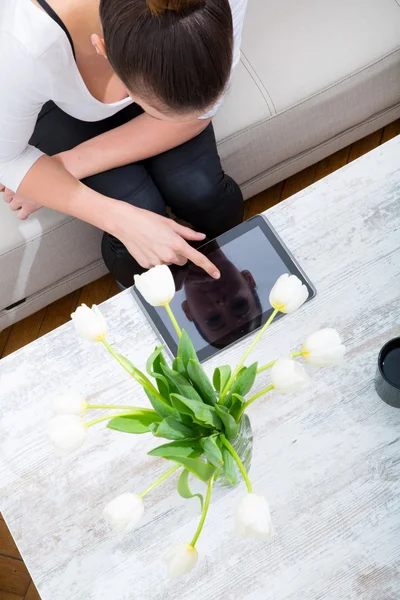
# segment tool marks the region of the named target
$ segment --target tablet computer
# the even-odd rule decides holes
[[[221,271],[221,279],[215,280],[201,269],[190,262],[183,267],[171,266],[174,277],[177,291],[171,303],[171,307],[181,328],[186,330],[190,336],[198,355],[200,362],[206,360],[260,328],[267,320],[273,310],[269,302],[269,294],[278,277],[285,273],[293,274],[300,278],[309,289],[309,299],[315,296],[316,290],[312,284],[264,216],[259,215],[241,224],[199,248]],[[151,307],[143,298],[134,286],[133,293],[151,324],[161,338],[172,356],[176,357],[178,338],[164,307]]]

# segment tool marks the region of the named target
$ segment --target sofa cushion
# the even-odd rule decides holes
[[[254,75],[247,66],[242,56],[240,61],[236,68],[233,78],[231,86],[226,95],[222,107],[213,120],[218,140],[224,139],[239,132],[257,124],[259,122],[269,118],[273,115],[272,106],[270,107],[263,89],[258,83]]]
[[[54,211],[43,209],[33,214],[28,220],[21,222],[3,201],[0,193],[0,311],[10,305],[32,295],[68,275],[100,259],[100,250],[101,232],[90,225]]]
[[[296,0],[265,0],[261,2],[249,2],[247,12],[242,47],[243,54],[254,70],[269,96],[277,113],[325,89],[365,68],[400,47],[400,5],[393,0],[306,0],[300,3]]]
[[[251,0],[248,5],[242,43],[241,69],[235,73],[231,90],[215,120],[216,131],[225,168],[245,188],[253,178],[258,177],[280,163],[318,146],[370,118],[400,103],[400,4],[393,0],[306,0],[300,3],[296,0]],[[245,84],[244,69],[260,92],[257,108],[253,108],[254,93],[238,107],[237,98]],[[269,115],[263,118],[262,100]],[[235,126],[239,118],[241,127]]]

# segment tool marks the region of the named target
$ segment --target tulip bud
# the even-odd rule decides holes
[[[190,572],[195,566],[198,560],[198,551],[192,546],[185,543],[180,543],[171,550],[165,557],[165,561],[167,565],[168,576],[172,579],[178,578]]]
[[[269,298],[270,304],[276,309],[284,313],[291,313],[298,309],[308,298],[309,294],[308,289],[296,275],[283,274],[279,277],[272,289]]]
[[[132,493],[124,493],[107,504],[103,511],[103,516],[115,532],[128,532],[134,529],[144,514],[144,506],[143,499],[139,495]]]
[[[320,367],[336,365],[341,363],[346,352],[346,348],[342,343],[339,333],[335,329],[329,328],[324,328],[308,336],[304,343],[302,350],[305,359],[312,365]]]
[[[76,415],[68,414],[70,415],[59,415],[50,420],[47,429],[47,433],[56,450],[61,456],[72,452],[82,445],[86,437],[87,427],[80,417]]]
[[[83,303],[81,306],[77,308],[75,312],[71,314],[71,317],[77,333],[84,339],[94,342],[99,342],[103,340],[108,332],[107,324],[98,307],[94,304],[91,309]]]
[[[169,304],[175,294],[175,283],[171,271],[167,265],[159,265],[140,275],[135,275],[134,278],[135,286],[146,301],[153,306],[163,306]]]
[[[236,508],[235,515],[236,529],[238,537],[250,537],[259,540],[265,540],[273,534],[273,528],[268,503],[264,497],[253,493],[249,493],[240,500]]]
[[[308,384],[310,379],[302,365],[290,358],[282,358],[278,359],[271,369],[271,380],[272,384],[276,390],[282,393],[293,393],[304,389]]]
[[[87,409],[87,403],[85,399],[81,396],[77,394],[71,393],[67,393],[58,396],[54,399],[53,406],[53,411],[55,415],[81,415],[85,413]]]

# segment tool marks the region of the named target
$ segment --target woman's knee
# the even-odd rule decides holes
[[[102,194],[115,199],[126,202],[138,208],[142,208],[165,216],[165,203],[160,193],[149,174],[143,166],[139,164],[133,164],[117,168],[87,178],[82,182],[95,191]]]
[[[112,235],[106,232],[103,236],[102,243],[102,253],[103,259],[110,273],[122,284],[126,287],[133,285],[133,275],[142,273],[144,270],[130,254],[127,249],[121,241]],[[143,184],[135,187],[133,180],[131,183],[131,188],[129,192],[128,187],[128,182],[124,182],[127,193],[120,197],[120,201],[125,201],[137,208],[145,209],[152,212],[166,217],[166,210],[164,201],[150,177],[146,173]]]
[[[125,287],[129,287],[133,285],[133,278],[135,274],[140,274],[144,272],[144,270],[134,258],[130,254],[124,245],[116,238],[108,233],[103,234],[101,249],[104,262],[110,273],[114,276],[117,281]]]
[[[180,196],[182,200],[179,207],[181,216],[196,227],[201,227],[208,236],[216,236],[242,222],[243,218],[243,196],[239,186],[233,179],[222,172],[218,177],[213,176],[206,172],[197,171],[190,180],[186,181],[185,190],[175,194],[175,202]]]

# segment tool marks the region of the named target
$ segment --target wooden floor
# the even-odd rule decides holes
[[[111,277],[108,275],[70,294],[0,333],[0,358],[4,357],[68,321],[71,314],[80,303],[99,304],[118,293],[119,289]],[[395,136],[400,134],[400,120],[393,123],[327,158],[248,200],[245,205],[245,218],[247,219],[265,210],[315,182]],[[39,596],[4,521],[0,514],[0,600],[40,600]]]

